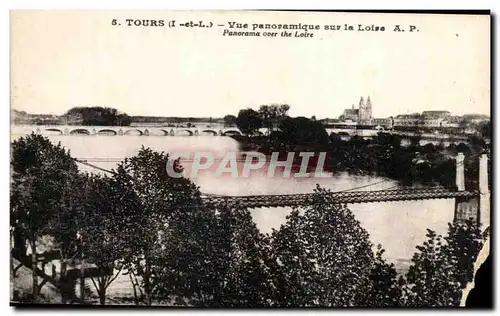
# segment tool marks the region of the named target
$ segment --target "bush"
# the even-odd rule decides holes
[[[424,242],[422,246],[417,246],[418,252],[414,254],[410,268],[406,275],[407,283],[404,289],[407,295],[406,305],[412,307],[428,307],[459,306],[462,293],[468,282],[472,281],[473,275],[474,263],[483,244],[484,237],[472,221],[449,224],[448,234],[444,238],[429,229],[427,233],[428,240]]]

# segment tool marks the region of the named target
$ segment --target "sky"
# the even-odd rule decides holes
[[[371,97],[374,118],[430,110],[447,110],[456,115],[471,113],[490,114],[490,16],[444,15],[423,15],[340,13],[260,12],[120,11],[12,11],[11,19],[11,108],[34,113],[62,114],[74,106],[109,106],[131,115],[199,117],[221,117],[227,114],[237,115],[240,109],[251,107],[255,109],[264,104],[287,104],[291,106],[290,115],[323,118],[337,118],[345,109],[358,104],[360,97]],[[385,26],[386,32],[330,31],[314,31],[313,38],[249,37],[222,36],[230,21],[248,23],[251,29],[253,23],[296,23],[324,25],[365,25]],[[202,29],[135,26],[127,27],[125,19],[175,20],[177,25],[182,22],[201,20],[227,26]],[[406,28],[407,32],[393,32],[396,23]],[[408,25],[416,25],[418,32],[408,32]],[[121,26],[112,26],[112,19],[117,19]]]

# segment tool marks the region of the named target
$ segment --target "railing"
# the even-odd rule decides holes
[[[408,189],[367,191],[335,192],[331,192],[327,197],[328,202],[336,204],[350,204],[363,203],[386,202],[412,200],[445,199],[450,199],[458,197],[474,197],[480,194],[476,191],[454,191],[442,188],[412,188]],[[205,195],[204,199],[208,203],[216,205],[242,206],[254,208],[257,207],[289,207],[307,205],[313,203],[316,195],[313,193],[308,194],[265,195],[239,196],[225,196]]]

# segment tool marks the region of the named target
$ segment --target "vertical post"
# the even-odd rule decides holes
[[[479,161],[479,191],[480,195],[479,212],[479,224],[481,229],[484,230],[490,226],[490,191],[488,185],[488,159],[487,154],[481,154]]]
[[[82,258],[80,264],[80,277],[79,281],[80,285],[80,294],[81,304],[85,304],[85,277],[84,272],[85,274],[84,259],[83,255],[82,253]]]
[[[38,276],[36,271],[37,267],[37,262],[36,241],[36,236],[34,233],[33,235],[31,247],[31,252],[32,276],[32,289],[33,299],[37,299],[38,293],[39,295],[38,286]]]
[[[465,190],[464,161],[464,154],[459,152],[456,158],[456,182],[457,190],[459,191],[463,191]]]

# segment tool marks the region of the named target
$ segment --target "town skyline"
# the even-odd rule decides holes
[[[159,115],[153,115],[133,114],[126,112],[122,111],[118,108],[112,106],[100,105],[78,105],[77,107],[89,107],[98,106],[116,109],[120,113],[126,114],[130,116],[141,117],[151,117],[174,118],[204,118],[221,119],[227,115],[231,115],[238,116],[239,110],[248,109],[246,108],[242,108],[237,111],[233,113],[227,113],[223,115],[217,116],[181,116]],[[447,110],[441,109],[430,109],[418,112],[399,113],[380,118],[386,118],[395,117],[399,115],[409,115],[418,114],[420,115],[425,112],[446,111],[450,112],[450,116],[463,116],[474,115],[491,117],[491,114],[486,114],[470,111],[460,115],[456,113]],[[339,115],[327,117],[320,117],[314,114],[310,115],[297,115],[299,116],[289,115],[292,117],[296,117],[301,116],[310,118],[314,116],[317,120],[335,119],[339,119],[342,115],[345,110],[354,107],[354,109],[358,109],[359,105],[352,104],[351,107],[347,107],[339,111]],[[70,109],[75,107],[71,107],[60,113],[36,112],[31,112],[15,108],[11,108],[11,111],[24,112],[28,115],[64,116]],[[250,108],[257,111],[259,108],[259,106],[255,106]],[[291,107],[289,113],[293,113],[293,107]],[[268,103],[269,104],[261,104],[264,105],[273,105]],[[372,117],[377,118],[376,115]]]

